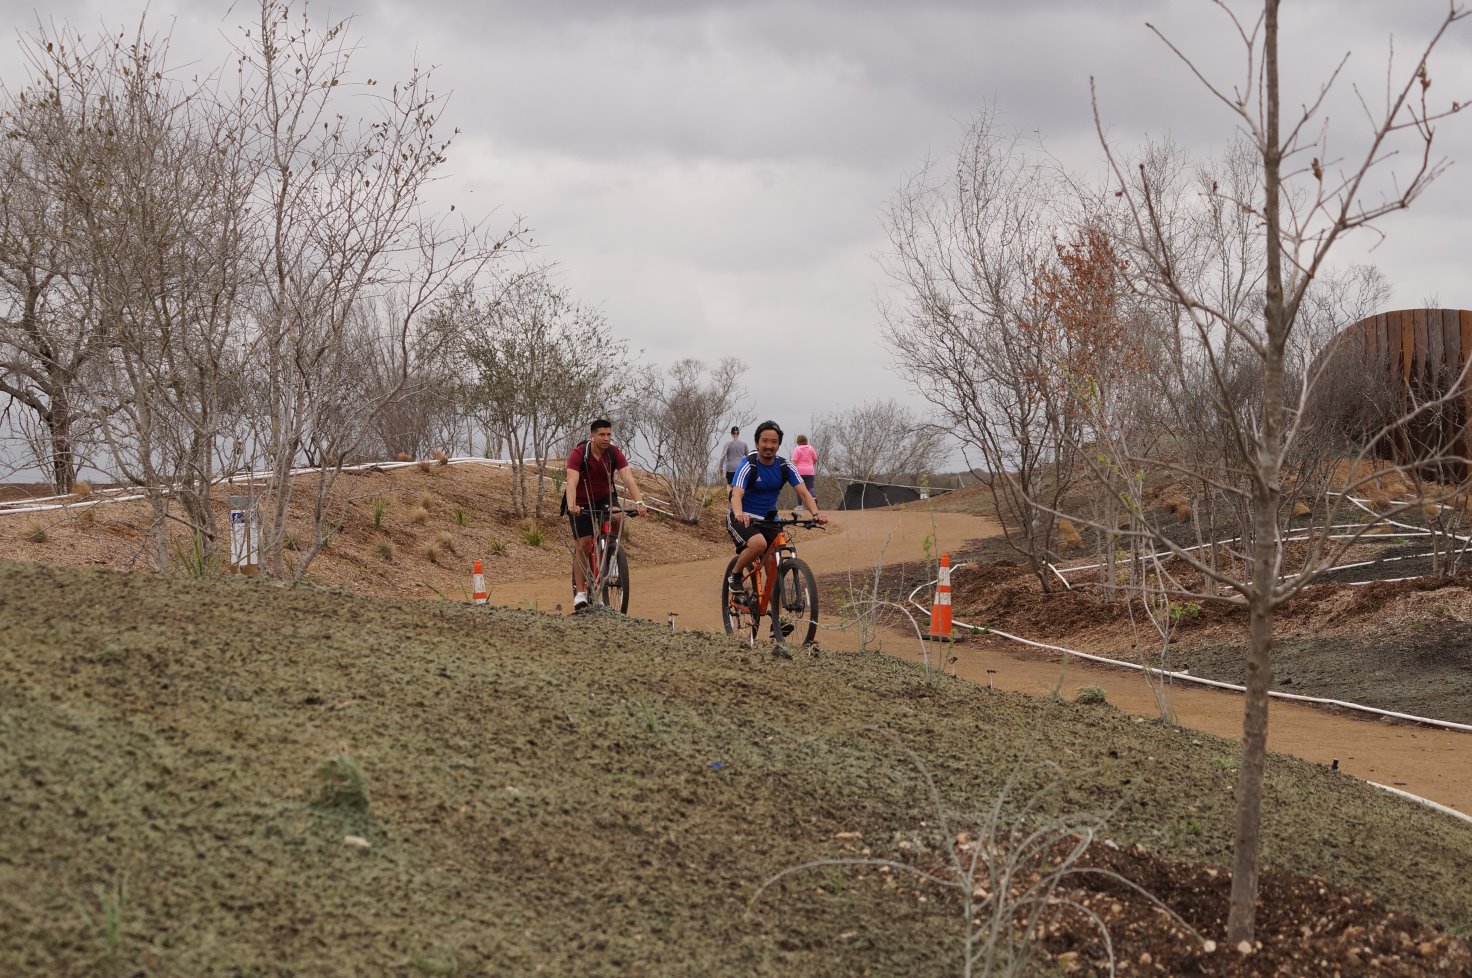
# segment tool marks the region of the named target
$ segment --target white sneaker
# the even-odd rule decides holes
[[[573,605],[574,611],[580,610],[589,604],[586,592],[579,591],[574,594]]]

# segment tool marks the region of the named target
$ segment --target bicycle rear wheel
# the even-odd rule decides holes
[[[627,613],[630,592],[628,559],[620,546],[615,550],[612,566],[605,570],[605,578],[601,593],[603,604],[626,615]]]
[[[784,559],[780,572],[780,615],[783,623],[793,623],[792,635],[802,645],[811,645],[816,637],[818,617],[818,596],[814,574],[806,563],[795,557]]]
[[[722,576],[720,600],[721,604],[723,624],[727,634],[744,638],[754,647],[760,621],[755,596],[746,591],[740,592],[733,598],[728,582],[735,565],[737,558],[733,556]]]

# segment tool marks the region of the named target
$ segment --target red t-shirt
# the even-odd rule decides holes
[[[568,470],[580,473],[576,496],[579,505],[586,507],[602,503],[612,495],[613,474],[628,467],[628,460],[617,446],[610,444],[601,459],[589,450],[586,442],[580,442],[569,455],[566,464]]]

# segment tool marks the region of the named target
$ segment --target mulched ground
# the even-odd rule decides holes
[[[1217,935],[1218,940],[1198,940],[1158,904],[1128,886],[1104,876],[1084,874],[1064,894],[1097,915],[1111,936],[1118,974],[1214,978],[1249,978],[1371,975],[1440,978],[1472,975],[1472,951],[1466,942],[1437,931],[1405,915],[1388,911],[1370,896],[1316,879],[1268,870],[1260,880],[1261,900],[1253,946],[1243,950],[1217,942],[1225,931],[1231,873],[1214,867],[1173,862],[1134,847],[1121,849],[1098,845],[1091,847],[1082,863],[1118,874],[1153,895],[1199,935]],[[1057,934],[1049,933],[1042,943],[1067,974],[1071,964],[1080,972],[1107,973],[1108,954],[1099,935],[1082,913],[1073,913]]]

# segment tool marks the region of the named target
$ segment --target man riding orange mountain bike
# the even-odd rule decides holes
[[[619,501],[614,486],[615,474],[619,475],[632,496],[638,516],[646,513],[637,481],[625,455],[612,441],[611,422],[601,418],[591,422],[589,438],[578,444],[568,456],[564,505],[571,524],[574,541],[573,575],[575,587],[574,610],[579,610],[588,604],[587,587],[588,574],[593,565],[593,541],[595,521],[610,520],[614,536],[618,536],[622,515],[613,511]]]
[[[755,434],[756,450],[745,457],[733,477],[726,529],[740,552],[728,580],[730,594],[739,594],[743,589],[742,574],[749,565],[760,559],[781,528],[761,522],[777,510],[778,497],[784,485],[792,485],[805,508],[818,523],[826,523],[827,519],[820,512],[813,496],[790,463],[777,454],[783,438],[783,432],[776,422],[768,420],[757,426]]]

